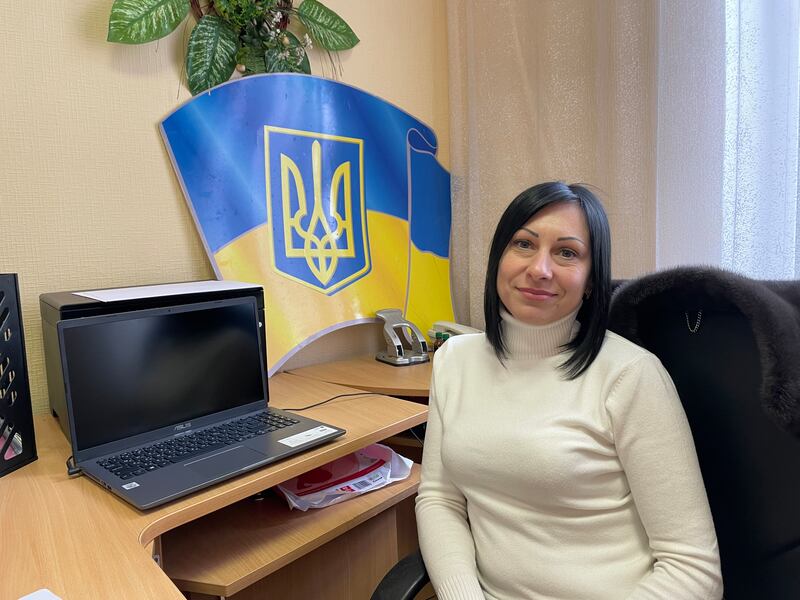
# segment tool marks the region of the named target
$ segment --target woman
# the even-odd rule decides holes
[[[723,593],[716,537],[689,426],[669,375],[654,355],[606,329],[610,292],[610,239],[607,218],[599,200],[585,187],[554,182],[540,184],[521,193],[507,208],[496,229],[489,256],[484,303],[486,333],[452,337],[436,354],[431,385],[430,408],[416,510],[422,554],[439,600],[528,599],[598,600],[645,599],[720,599]]]

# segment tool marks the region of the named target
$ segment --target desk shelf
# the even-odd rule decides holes
[[[236,600],[275,598],[291,600],[321,597],[315,584],[326,581],[325,600],[367,598],[385,572],[417,543],[412,499],[419,479],[415,467],[412,478],[333,507],[306,513],[290,512],[283,501],[248,510],[248,498],[261,491],[426,421],[428,407],[378,395],[340,397],[310,409],[304,414],[347,430],[340,438],[146,512],[137,510],[86,477],[68,478],[64,465],[71,451],[57,420],[48,414],[34,417],[39,459],[1,478],[0,526],[8,539],[25,540],[14,552],[5,554],[0,582],[0,598],[18,598],[44,586],[65,600],[77,598],[187,600],[151,555],[152,541],[174,576],[206,583],[205,575],[211,574],[210,585],[191,588],[228,593],[237,588]],[[280,408],[309,406],[356,390],[282,373],[270,379],[270,404]],[[183,548],[174,544],[193,531]],[[193,597],[208,599],[209,593],[190,592]],[[236,529],[226,534],[227,524]],[[272,573],[254,583],[264,573]]]
[[[299,368],[289,371],[292,374],[308,378],[387,395],[427,402],[432,370],[432,362],[399,367],[380,362],[372,355],[357,357],[345,360]]]
[[[162,536],[162,557],[165,571],[181,591],[224,596],[233,595],[415,494],[419,483],[419,465],[415,464],[407,479],[330,507],[306,511],[290,510],[285,500],[270,493],[261,501],[245,500],[168,532]]]

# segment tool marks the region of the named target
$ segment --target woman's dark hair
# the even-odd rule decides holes
[[[575,338],[564,346],[571,352],[569,358],[560,366],[565,370],[567,379],[575,379],[589,367],[600,351],[607,327],[611,290],[610,259],[610,231],[607,216],[599,199],[583,185],[558,182],[546,182],[534,186],[520,193],[505,210],[498,224],[493,238],[489,255],[484,294],[484,312],[487,337],[501,363],[507,356],[500,310],[503,306],[497,291],[497,278],[500,261],[514,234],[541,210],[548,206],[559,203],[573,203],[578,205],[585,216],[590,236],[591,268],[587,288],[591,292],[589,298],[584,300],[577,316],[581,326]]]

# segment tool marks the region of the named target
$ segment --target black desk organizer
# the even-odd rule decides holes
[[[17,279],[16,274],[0,274],[0,477],[37,459],[32,412]]]

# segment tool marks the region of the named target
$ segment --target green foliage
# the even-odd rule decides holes
[[[232,25],[238,27],[244,27],[247,23],[252,21],[261,15],[264,11],[263,7],[252,0],[214,0],[214,6],[218,14]]]
[[[187,60],[187,74],[189,90],[194,95],[228,80],[236,67],[236,58],[238,43],[238,33],[223,20],[217,16],[205,15],[193,30],[188,43]]]
[[[291,72],[310,73],[310,65],[304,44],[290,31],[272,30],[250,24],[245,29],[240,38],[243,44],[237,55],[237,63],[245,67],[244,75],[267,72]]]
[[[202,4],[197,0],[114,0],[109,21],[108,41],[137,44],[152,41],[170,33],[183,21],[191,8],[198,20],[189,38],[186,61],[189,88],[193,95],[228,80],[236,68],[245,75],[268,72],[311,72],[308,51],[314,42],[327,53],[353,48],[360,40],[344,20],[317,0],[303,0],[295,10],[290,0],[204,0]],[[287,30],[291,17],[297,17],[301,38]]]
[[[304,47],[300,41],[295,35],[288,31],[284,31],[278,38],[281,45],[277,48],[268,48],[265,53],[265,64],[267,72],[294,72],[310,74],[310,64]]]
[[[264,52],[260,52],[251,46],[242,46],[238,51],[236,57],[236,63],[243,66],[245,70],[244,74],[248,75],[266,72],[265,56]]]
[[[297,11],[298,17],[315,41],[326,50],[335,51],[345,50],[353,48],[360,40],[344,20],[339,17],[336,13],[326,7],[316,0],[303,0]]]
[[[149,42],[161,38],[173,31],[185,18],[189,11],[189,0],[114,0],[109,18],[108,41],[117,43],[138,44]]]

